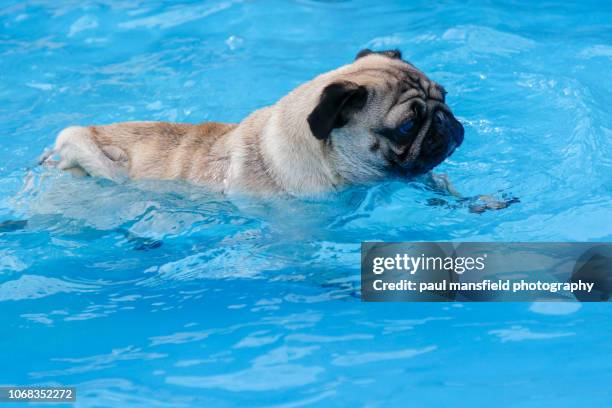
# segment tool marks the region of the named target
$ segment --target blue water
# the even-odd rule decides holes
[[[610,305],[606,304],[467,304],[366,304],[359,301],[359,244],[363,240],[544,241],[612,241],[612,7],[610,2],[463,2],[275,1],[210,1],[181,5],[168,1],[4,1],[0,4],[0,220],[29,220],[26,228],[0,234],[0,384],[76,385],[79,407],[338,406],[477,406],[564,407],[609,405],[612,356]],[[57,132],[68,125],[138,120],[196,121],[238,121],[255,109],[270,104],[304,80],[348,62],[364,46],[376,49],[401,48],[405,57],[447,88],[449,104],[466,128],[465,142],[441,168],[463,194],[510,194],[522,201],[502,211],[475,214],[460,206],[427,206],[432,194],[411,183],[390,182],[367,188],[354,187],[328,199],[274,202],[230,201],[184,183],[139,182],[120,185],[97,179],[81,179],[33,167],[40,152],[51,145]]]

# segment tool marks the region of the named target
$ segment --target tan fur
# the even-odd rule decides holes
[[[209,122],[195,125],[159,122],[128,122],[103,126],[71,127],[61,132],[56,142],[54,152],[60,156],[59,168],[120,181],[126,177],[134,179],[182,179],[206,186],[215,191],[226,192],[247,192],[262,195],[285,193],[298,196],[322,193],[341,185],[381,177],[380,162],[382,153],[370,153],[372,143],[383,143],[385,149],[395,149],[370,131],[377,126],[396,126],[410,106],[395,107],[402,95],[415,96],[425,101],[442,101],[443,97],[437,86],[418,70],[405,62],[373,54],[320,76],[300,86],[272,106],[255,111],[239,124],[228,124]],[[346,80],[365,86],[373,92],[367,104],[344,128],[335,130],[326,142],[314,138],[306,120],[319,102],[323,88],[337,80]],[[408,74],[415,84],[404,91],[397,79],[400,72]]]
[[[91,126],[87,128],[93,139],[103,150],[108,147],[118,149],[121,154],[110,159],[121,162],[130,177],[136,179],[183,179],[212,186],[218,185],[223,179],[225,167],[218,165],[229,158],[222,145],[218,143],[224,135],[237,127],[237,125],[209,122],[196,125],[159,122],[129,122],[104,126]]]

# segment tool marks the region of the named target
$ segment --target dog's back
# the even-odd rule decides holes
[[[52,153],[59,156],[58,168],[77,174],[84,174],[116,180],[120,180],[126,177],[137,179],[198,179],[202,177],[206,180],[216,181],[217,174],[206,174],[208,170],[219,166],[209,166],[211,160],[219,161],[219,152],[215,151],[215,143],[224,135],[234,129],[238,125],[213,122],[207,122],[195,125],[160,122],[128,122],[126,123],[86,127],[74,126],[64,129],[58,136]]]

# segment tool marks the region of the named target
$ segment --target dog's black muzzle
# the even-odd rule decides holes
[[[416,146],[419,152],[415,159],[410,160],[407,164],[409,172],[415,175],[427,173],[442,162],[453,153],[456,148],[460,146],[464,138],[464,129],[461,123],[449,112],[439,109],[432,116],[431,123],[427,133],[421,142],[420,146]]]

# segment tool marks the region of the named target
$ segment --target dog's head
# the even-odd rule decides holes
[[[464,129],[445,102],[446,91],[411,64],[403,60],[398,50],[375,52],[366,49],[359,52],[353,63],[323,76],[316,82],[320,88],[318,102],[306,119],[313,136],[329,146],[330,154],[340,174],[347,179],[353,181],[366,180],[393,174],[410,177],[426,173],[446,159],[463,141]]]

